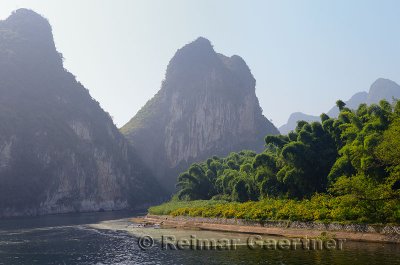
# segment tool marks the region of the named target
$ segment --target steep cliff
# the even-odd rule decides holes
[[[179,172],[193,162],[201,160],[213,155],[225,155],[230,152],[245,149],[260,151],[264,148],[264,137],[268,134],[278,134],[277,130],[271,122],[262,115],[262,111],[255,93],[255,80],[243,59],[238,56],[227,57],[215,52],[210,42],[203,37],[198,39],[178,50],[168,65],[165,78],[159,91],[121,130],[134,145],[143,159],[168,189],[172,191]]]
[[[90,95],[88,91],[68,72],[63,67],[62,56],[56,50],[53,39],[51,27],[47,20],[30,10],[20,9],[15,12],[7,19],[0,22],[0,216],[30,215],[82,211],[112,210],[138,206],[155,199],[154,194],[163,194],[149,171],[143,166],[129,144],[113,123],[110,117]]]

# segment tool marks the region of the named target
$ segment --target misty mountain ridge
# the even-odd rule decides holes
[[[360,104],[365,103],[369,105],[378,103],[383,99],[391,102],[395,99],[400,99],[400,86],[392,80],[381,78],[379,78],[372,84],[368,92],[359,92],[353,95],[349,100],[345,101],[347,107],[351,109],[356,109]],[[296,128],[297,122],[303,120],[308,122],[321,121],[319,116],[310,115],[300,112],[296,112],[291,114],[289,118],[287,123],[278,128],[281,134],[286,134]],[[333,117],[337,117],[339,113],[338,107],[336,105],[327,112],[327,116]]]
[[[86,88],[70,73],[64,69],[62,54],[56,50],[51,27],[47,20],[31,10],[19,9],[0,24],[0,217],[136,208],[159,199],[166,194],[163,188],[173,191],[178,175],[194,162],[202,161],[213,156],[222,156],[243,150],[264,151],[264,136],[280,134],[277,128],[264,116],[255,92],[256,81],[245,61],[238,54],[228,57],[215,51],[210,41],[201,37],[177,50],[169,63],[160,89],[127,124],[118,130],[110,117],[91,96]],[[388,79],[377,79],[368,92],[355,93],[346,103],[348,107],[355,108],[362,103],[372,104],[384,99],[400,98],[400,86]],[[280,128],[282,134],[295,128],[298,120],[315,121],[318,117],[297,112],[291,115],[287,124]],[[338,109],[334,106],[328,113],[332,118],[338,115]]]
[[[62,56],[55,48],[51,27],[47,20],[31,10],[19,9],[8,18],[0,22],[0,194],[0,217],[11,216],[106,210],[116,210],[137,207],[155,200],[157,196],[150,194],[152,190],[161,196],[163,192],[149,171],[144,167],[128,142],[115,126],[110,117],[90,95],[87,89],[77,82],[74,76],[64,69]]]

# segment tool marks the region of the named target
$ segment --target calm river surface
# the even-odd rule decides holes
[[[140,214],[129,212],[112,212],[106,213],[71,214],[42,217],[18,218],[0,220],[0,264],[139,264],[154,265],[183,264],[204,265],[209,264],[228,265],[241,264],[245,265],[254,264],[312,264],[393,265],[400,264],[400,245],[345,242],[342,249],[318,250],[291,249],[279,250],[264,249],[260,247],[249,248],[246,244],[230,250],[196,250],[191,249],[181,250],[171,250],[171,246],[166,250],[162,248],[162,243],[158,239],[166,235],[175,237],[179,239],[185,238],[234,239],[238,242],[247,242],[249,235],[215,232],[149,228],[138,227],[128,222],[127,218]],[[138,243],[143,236],[147,239],[150,235],[155,241],[144,240]],[[279,240],[283,238],[262,236],[269,239]]]

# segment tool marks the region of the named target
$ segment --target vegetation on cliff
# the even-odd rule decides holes
[[[126,124],[120,130],[134,146],[141,158],[159,180],[171,193],[175,192],[175,186],[176,176],[194,162],[201,161],[215,154],[223,157],[233,151],[239,151],[243,149],[249,149],[261,152],[263,148],[263,139],[266,134],[280,134],[274,125],[264,116],[255,92],[256,86],[256,81],[244,60],[236,55],[228,57],[216,52],[209,40],[201,37],[178,50],[168,64],[165,77],[157,94]]]
[[[97,101],[93,99],[86,88],[77,81],[75,77],[64,68],[61,54],[56,49],[53,39],[52,30],[48,21],[31,10],[19,9],[8,18],[0,22],[0,216],[30,215],[67,212],[108,210],[134,207],[157,200],[157,195],[161,197],[164,193],[147,168],[143,166],[137,154],[116,127],[109,114],[102,109]]]
[[[248,151],[233,153],[224,158],[213,157],[202,163],[192,164],[189,169],[178,177],[178,191],[172,202],[158,208],[150,208],[150,213],[156,213],[167,206],[170,210],[168,214],[177,215],[227,217],[276,220],[280,219],[303,220],[345,221],[378,223],[400,223],[400,102],[389,103],[385,101],[369,106],[362,104],[355,110],[348,109],[340,99],[336,104],[340,110],[339,118],[331,118],[325,114],[321,114],[321,122],[298,122],[297,128],[287,135],[266,136],[266,150],[259,154]],[[193,200],[224,200],[224,203],[201,205],[193,204]],[[177,204],[174,200],[187,201],[185,205]]]

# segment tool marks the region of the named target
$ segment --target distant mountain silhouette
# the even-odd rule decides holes
[[[319,120],[319,116],[308,115],[304,113],[300,112],[296,112],[291,114],[286,124],[279,127],[279,130],[281,134],[286,134],[295,129],[297,125],[297,122],[302,120],[305,121],[310,122],[317,121]]]
[[[363,103],[372,104],[377,104],[380,100],[384,99],[391,102],[395,99],[400,99],[400,86],[396,83],[388,79],[379,78],[372,84],[368,92],[359,92],[353,95],[349,100],[345,102],[347,107],[351,109],[356,109],[359,105]],[[310,122],[311,121],[321,121],[319,116],[308,115],[300,112],[297,112],[290,115],[287,123],[279,128],[280,134],[286,134],[291,131],[295,129],[298,121],[303,120]],[[339,110],[336,105],[327,112],[327,116],[333,117],[337,117],[339,113]]]
[[[359,92],[355,94],[349,99],[349,100],[345,102],[347,107],[351,109],[356,109],[360,104],[368,102],[367,101],[368,97],[368,93],[366,92]],[[337,117],[339,114],[339,109],[336,105],[330,109],[327,114],[331,117]]]

